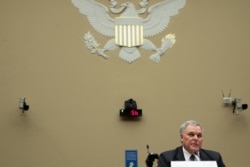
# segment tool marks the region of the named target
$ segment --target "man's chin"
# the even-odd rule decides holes
[[[200,149],[201,148],[197,146],[193,146],[195,147],[192,147],[193,152],[198,152]]]

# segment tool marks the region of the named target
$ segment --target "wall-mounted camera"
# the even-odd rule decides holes
[[[238,114],[242,111],[247,109],[248,107],[248,105],[246,104],[241,104],[241,99],[239,98],[235,98],[233,101],[233,98],[231,96],[231,89],[228,96],[224,96],[224,94],[222,90],[223,102],[225,105],[232,105],[233,107],[233,114]]]
[[[248,105],[247,104],[243,104],[241,103],[241,99],[237,98],[236,97],[232,103],[233,107],[233,113],[235,114],[239,114],[239,112],[240,112],[247,109],[248,107]]]
[[[25,98],[21,97],[19,99],[19,109],[21,109],[24,114],[24,111],[28,111],[29,109],[29,105],[26,104]]]

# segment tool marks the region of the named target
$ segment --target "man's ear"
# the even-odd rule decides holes
[[[180,135],[181,144],[183,141],[183,135]]]

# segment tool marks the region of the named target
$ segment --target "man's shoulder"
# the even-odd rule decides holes
[[[177,148],[165,151],[160,154],[160,157],[167,157],[171,159],[173,159],[173,156],[174,158],[177,154],[178,153],[182,150],[182,147],[177,147]]]
[[[180,151],[181,149],[182,151],[182,147],[180,146],[178,147],[177,147],[174,149],[168,150],[161,153],[162,154],[167,154]]]
[[[202,148],[200,151],[205,152],[211,154],[219,154],[219,152],[213,150],[205,149]]]
[[[207,159],[216,160],[220,158],[221,156],[219,152],[213,150],[205,149],[201,149],[200,152],[201,156]]]

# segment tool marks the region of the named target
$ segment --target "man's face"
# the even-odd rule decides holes
[[[180,134],[181,140],[181,142],[185,149],[191,154],[193,154],[199,151],[202,145],[202,140],[203,142],[202,135],[202,131],[200,127],[198,126],[196,126],[188,125],[184,131],[184,132],[181,136]]]

